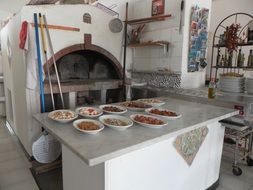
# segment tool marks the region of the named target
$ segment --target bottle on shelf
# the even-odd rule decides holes
[[[216,64],[216,66],[221,66],[220,63],[221,60],[219,59],[221,59],[220,50],[219,48],[218,50]]]
[[[248,42],[253,42],[253,22],[250,22],[248,25],[248,36],[247,34],[248,38]]]
[[[248,67],[252,67],[253,65],[253,50],[251,49],[248,57],[248,61],[247,65]]]
[[[225,51],[225,58],[224,56],[225,65],[223,66],[228,66],[228,60],[227,51]]]
[[[241,64],[242,56],[241,49],[239,49],[239,52],[237,58],[237,67],[241,67],[242,65]]]
[[[228,62],[228,66],[231,67],[232,67],[233,61],[233,52],[231,52],[230,54],[229,52]]]
[[[244,65],[245,59],[245,54],[243,52],[241,59],[241,67],[245,66]]]
[[[223,54],[220,61],[220,65],[219,63],[220,66],[225,66],[225,59]]]
[[[216,85],[214,80],[211,80],[209,84],[208,91],[208,98],[210,99],[214,99],[215,97]]]

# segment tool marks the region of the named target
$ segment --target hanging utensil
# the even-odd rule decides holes
[[[109,27],[110,31],[114,33],[118,33],[122,31],[123,27],[123,25],[122,21],[118,18],[116,18],[112,19],[109,23]]]
[[[61,85],[60,81],[57,67],[55,58],[54,53],[53,47],[52,44],[51,37],[49,31],[47,22],[46,17],[47,16],[43,15],[43,19],[47,35],[48,42],[51,55],[52,55],[53,62],[56,75],[58,86],[60,94],[62,105],[63,108],[65,108],[64,99],[63,100],[63,95],[61,87]]]
[[[179,33],[183,32],[182,31],[183,19],[184,5],[184,0],[181,1],[180,10],[180,18],[179,29]]]
[[[34,13],[34,17],[35,31],[36,46],[37,54],[38,67],[39,75],[40,92],[41,106],[41,112],[44,113],[45,111],[45,104],[44,89],[43,74],[42,69],[43,69],[41,61],[40,43],[39,35],[38,24],[38,17],[36,13]]]
[[[37,139],[33,142],[32,147],[32,152],[34,157],[38,162],[43,163],[49,163],[56,160],[59,156],[61,152],[61,145],[59,141],[58,141],[49,134],[44,130]],[[43,69],[41,61],[40,44],[38,24],[38,16],[35,12],[34,14],[35,34],[36,44],[39,73],[40,92],[41,104],[41,112],[44,113],[45,111],[44,89],[43,75],[42,70]]]
[[[42,44],[44,55],[45,60],[46,64],[47,71],[49,83],[51,98],[53,109],[54,111],[55,109],[54,95],[53,93],[52,84],[50,72],[48,62],[47,52],[46,43],[44,32],[44,26],[41,13],[39,13],[40,31],[41,29],[41,38]]]

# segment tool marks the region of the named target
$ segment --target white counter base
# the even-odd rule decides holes
[[[209,128],[209,132],[199,150],[191,166],[189,167],[182,157],[178,153],[174,147],[173,143],[176,137],[160,142],[139,150],[134,151],[112,159],[95,166],[89,166],[74,153],[64,145],[62,145],[63,163],[63,182],[64,190],[155,190],[167,190],[171,189],[176,190],[205,190],[218,180],[220,167],[222,150],[223,146],[224,128],[217,122],[206,126]]]

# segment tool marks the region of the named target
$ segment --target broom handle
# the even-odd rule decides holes
[[[35,32],[36,45],[37,55],[38,66],[39,76],[40,91],[41,107],[41,112],[44,113],[45,111],[45,107],[44,86],[42,68],[41,58],[40,49],[39,35],[38,26],[38,20],[37,15],[38,14],[34,13]]]
[[[53,92],[52,88],[52,84],[50,72],[48,63],[47,50],[46,42],[45,37],[44,30],[44,26],[41,13],[39,13],[40,31],[41,30],[42,46],[43,46],[44,54],[47,70],[48,75],[49,83],[51,98],[53,109],[54,111],[55,109],[55,105]]]
[[[61,84],[59,78],[58,70],[57,68],[56,61],[54,56],[54,52],[51,39],[47,23],[46,17],[47,16],[43,15],[43,18],[46,31],[47,35],[48,41],[50,52],[52,56],[54,67],[56,75],[58,86],[60,94],[62,105],[64,109],[65,107],[62,91],[61,86]]]

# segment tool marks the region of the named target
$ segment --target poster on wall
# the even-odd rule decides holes
[[[164,9],[165,4],[165,0],[152,0],[152,11],[151,9],[152,13],[152,17],[153,16],[164,14],[164,11],[165,7]]]
[[[201,69],[205,68],[207,64],[206,61],[207,46],[208,34],[208,23],[209,9],[203,8],[201,8],[197,6],[193,6],[191,9],[190,23],[189,40],[189,44],[188,65],[188,72],[193,72],[198,71]]]

